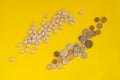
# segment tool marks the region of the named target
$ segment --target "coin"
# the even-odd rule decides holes
[[[74,45],[74,48],[73,49],[75,53],[79,53],[80,51],[80,45]]]
[[[61,54],[57,51],[55,51],[54,54],[55,57],[57,57]]]
[[[55,63],[59,62],[55,59],[53,59],[52,62],[53,64],[57,64]]]
[[[86,53],[82,53],[81,57],[84,59],[88,56],[87,55]]]
[[[87,48],[91,48],[93,46],[93,42],[91,40],[87,40],[85,43],[85,45]]]
[[[85,48],[82,46],[80,52],[80,53],[84,53]]]
[[[83,29],[82,32],[82,33],[85,37],[89,32],[89,30],[87,29]]]
[[[71,55],[75,52],[73,50],[69,49],[68,52],[69,55]]]
[[[78,57],[80,55],[77,53],[72,54],[75,56],[73,57]]]
[[[100,23],[99,23],[95,26],[99,29],[100,29],[104,26]]]
[[[84,44],[84,42],[88,39],[84,36],[81,36],[80,38],[80,42]]]
[[[56,68],[56,64],[51,64],[52,69],[53,68]]]
[[[103,17],[99,20],[101,20],[101,23],[106,23],[107,22],[107,18],[105,17]]]
[[[96,30],[96,34],[98,35],[102,32],[100,30]]]
[[[70,43],[69,42],[66,46],[67,49],[71,49],[72,48],[72,44]]]
[[[71,61],[74,57],[73,55],[68,55],[66,58],[67,61]]]
[[[62,63],[58,63],[57,66],[58,69],[62,69],[63,68],[63,64]]]
[[[96,36],[96,31],[91,31],[91,33],[90,33],[92,37]]]
[[[48,70],[52,69],[52,68],[51,64],[48,64],[47,67]]]
[[[61,56],[60,55],[57,59],[59,63],[60,61],[60,64],[63,60],[63,57]]]
[[[100,21],[99,17],[95,17],[94,21],[96,22],[96,23]]]
[[[92,31],[94,30],[94,26],[92,25],[88,28]]]
[[[68,55],[68,51],[64,49],[60,52],[60,55],[64,57]]]
[[[65,59],[65,61],[64,59],[62,63],[64,64],[64,65],[68,63],[69,62]]]

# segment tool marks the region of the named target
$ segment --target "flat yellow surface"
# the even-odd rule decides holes
[[[0,80],[120,80],[120,51],[119,53],[120,47],[120,23],[118,20],[120,17],[119,9],[120,4],[119,0],[18,0],[0,0]],[[51,19],[45,19],[44,16],[47,12],[51,16],[61,9],[65,9],[68,12],[72,13],[74,17],[78,18],[77,19],[77,22],[72,26],[71,27],[67,24],[63,25],[66,27],[62,30],[59,30],[57,34],[56,35],[52,34],[49,38],[49,43],[47,44],[43,42],[40,46],[38,50],[35,51],[37,52],[33,55],[29,53],[25,53],[21,55],[19,53],[19,48],[17,48],[17,44],[18,42],[22,42],[27,35],[28,35],[28,31],[32,22],[37,22],[37,26],[38,28],[43,20],[48,21]],[[62,70],[55,69],[53,70],[46,70],[46,65],[50,63],[53,58],[53,53],[55,50],[59,50],[64,49],[66,44],[70,42],[73,44],[74,42],[78,42],[77,38],[81,33],[82,30],[92,24],[96,25],[95,24],[93,20],[96,16],[100,17],[105,16],[108,18],[108,22],[105,24],[103,29],[101,35],[97,36],[92,39],[94,43],[94,46],[86,51],[88,55],[88,59],[83,59],[80,57],[75,58],[75,59],[66,65],[64,67]],[[11,63],[8,58],[13,57],[11,56],[15,57],[15,62]],[[80,8],[86,12],[82,15],[80,15],[79,12]]]

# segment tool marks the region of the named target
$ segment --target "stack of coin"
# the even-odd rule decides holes
[[[68,43],[66,46],[66,49],[64,49],[60,51],[55,51],[54,54],[55,59],[52,60],[51,65],[50,63],[47,67],[48,70],[58,68],[58,69],[62,69],[63,65],[67,64],[67,63],[73,59],[74,57],[78,57],[81,53],[81,56],[84,60],[87,56],[87,55],[85,51],[85,48],[91,48],[93,45],[93,41],[91,40],[90,39],[95,36],[99,34],[100,34],[101,31],[100,30],[103,26],[102,22],[103,23],[104,23],[108,20],[107,19],[106,17],[102,17],[101,19],[98,17],[97,17],[93,20],[97,23],[96,26],[97,30],[96,31],[94,25],[90,25],[89,29],[86,29],[88,28],[82,30],[82,35],[79,36],[78,39],[80,41],[81,45],[79,43],[75,43],[72,47],[72,44]]]

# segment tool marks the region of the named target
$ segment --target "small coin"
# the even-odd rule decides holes
[[[102,32],[100,30],[96,30],[96,34],[98,35]]]
[[[66,58],[67,61],[71,61],[74,57],[73,55],[68,55]]]
[[[82,53],[81,57],[84,59],[88,56],[87,55],[86,53]]]
[[[88,28],[92,31],[94,30],[94,26],[92,25]]]
[[[53,59],[52,62],[53,64],[57,64],[55,63],[59,62],[55,59]]]
[[[48,64],[47,67],[48,70],[52,69],[52,68],[51,64]]]
[[[51,68],[54,68],[52,69],[56,68],[56,64],[51,64]]]
[[[69,49],[68,52],[69,55],[71,55],[75,52],[73,50]]]
[[[64,49],[60,52],[60,55],[64,57],[68,55],[68,51]]]
[[[87,38],[85,36],[81,36],[80,38],[80,42],[84,44],[85,42],[86,40],[87,42]]]
[[[64,65],[68,63],[69,62],[65,59],[65,61],[64,59],[62,63],[64,64]]]
[[[104,26],[100,23],[99,23],[95,26],[99,29],[100,29]]]
[[[99,17],[95,17],[94,21],[97,23],[100,21]]]
[[[57,61],[61,63],[63,61],[63,57],[61,56],[60,55],[57,59]]]
[[[62,63],[58,63],[57,66],[58,69],[62,69],[63,68],[63,64]]]
[[[87,48],[91,48],[93,46],[93,42],[91,40],[87,40],[85,43],[85,45]]]
[[[75,56],[73,57],[78,57],[80,55],[77,53],[72,54]]]
[[[89,29],[83,29],[82,32],[82,33],[85,37],[89,32]]]
[[[80,45],[75,45],[73,48],[73,49],[75,53],[79,53],[81,48],[80,49]]]
[[[91,31],[91,33],[90,33],[92,37],[96,36],[96,31]]]
[[[66,46],[67,49],[71,49],[72,48],[72,44],[70,43],[69,42]]]
[[[57,57],[61,54],[57,51],[55,51],[54,54],[55,57]]]
[[[107,18],[105,17],[103,17],[99,20],[101,20],[101,23],[106,23],[107,22]]]
[[[84,53],[85,47],[82,46],[81,49],[80,53]]]

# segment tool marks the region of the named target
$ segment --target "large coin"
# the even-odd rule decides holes
[[[91,40],[87,40],[85,43],[85,45],[87,48],[91,48],[93,46],[93,42]]]

